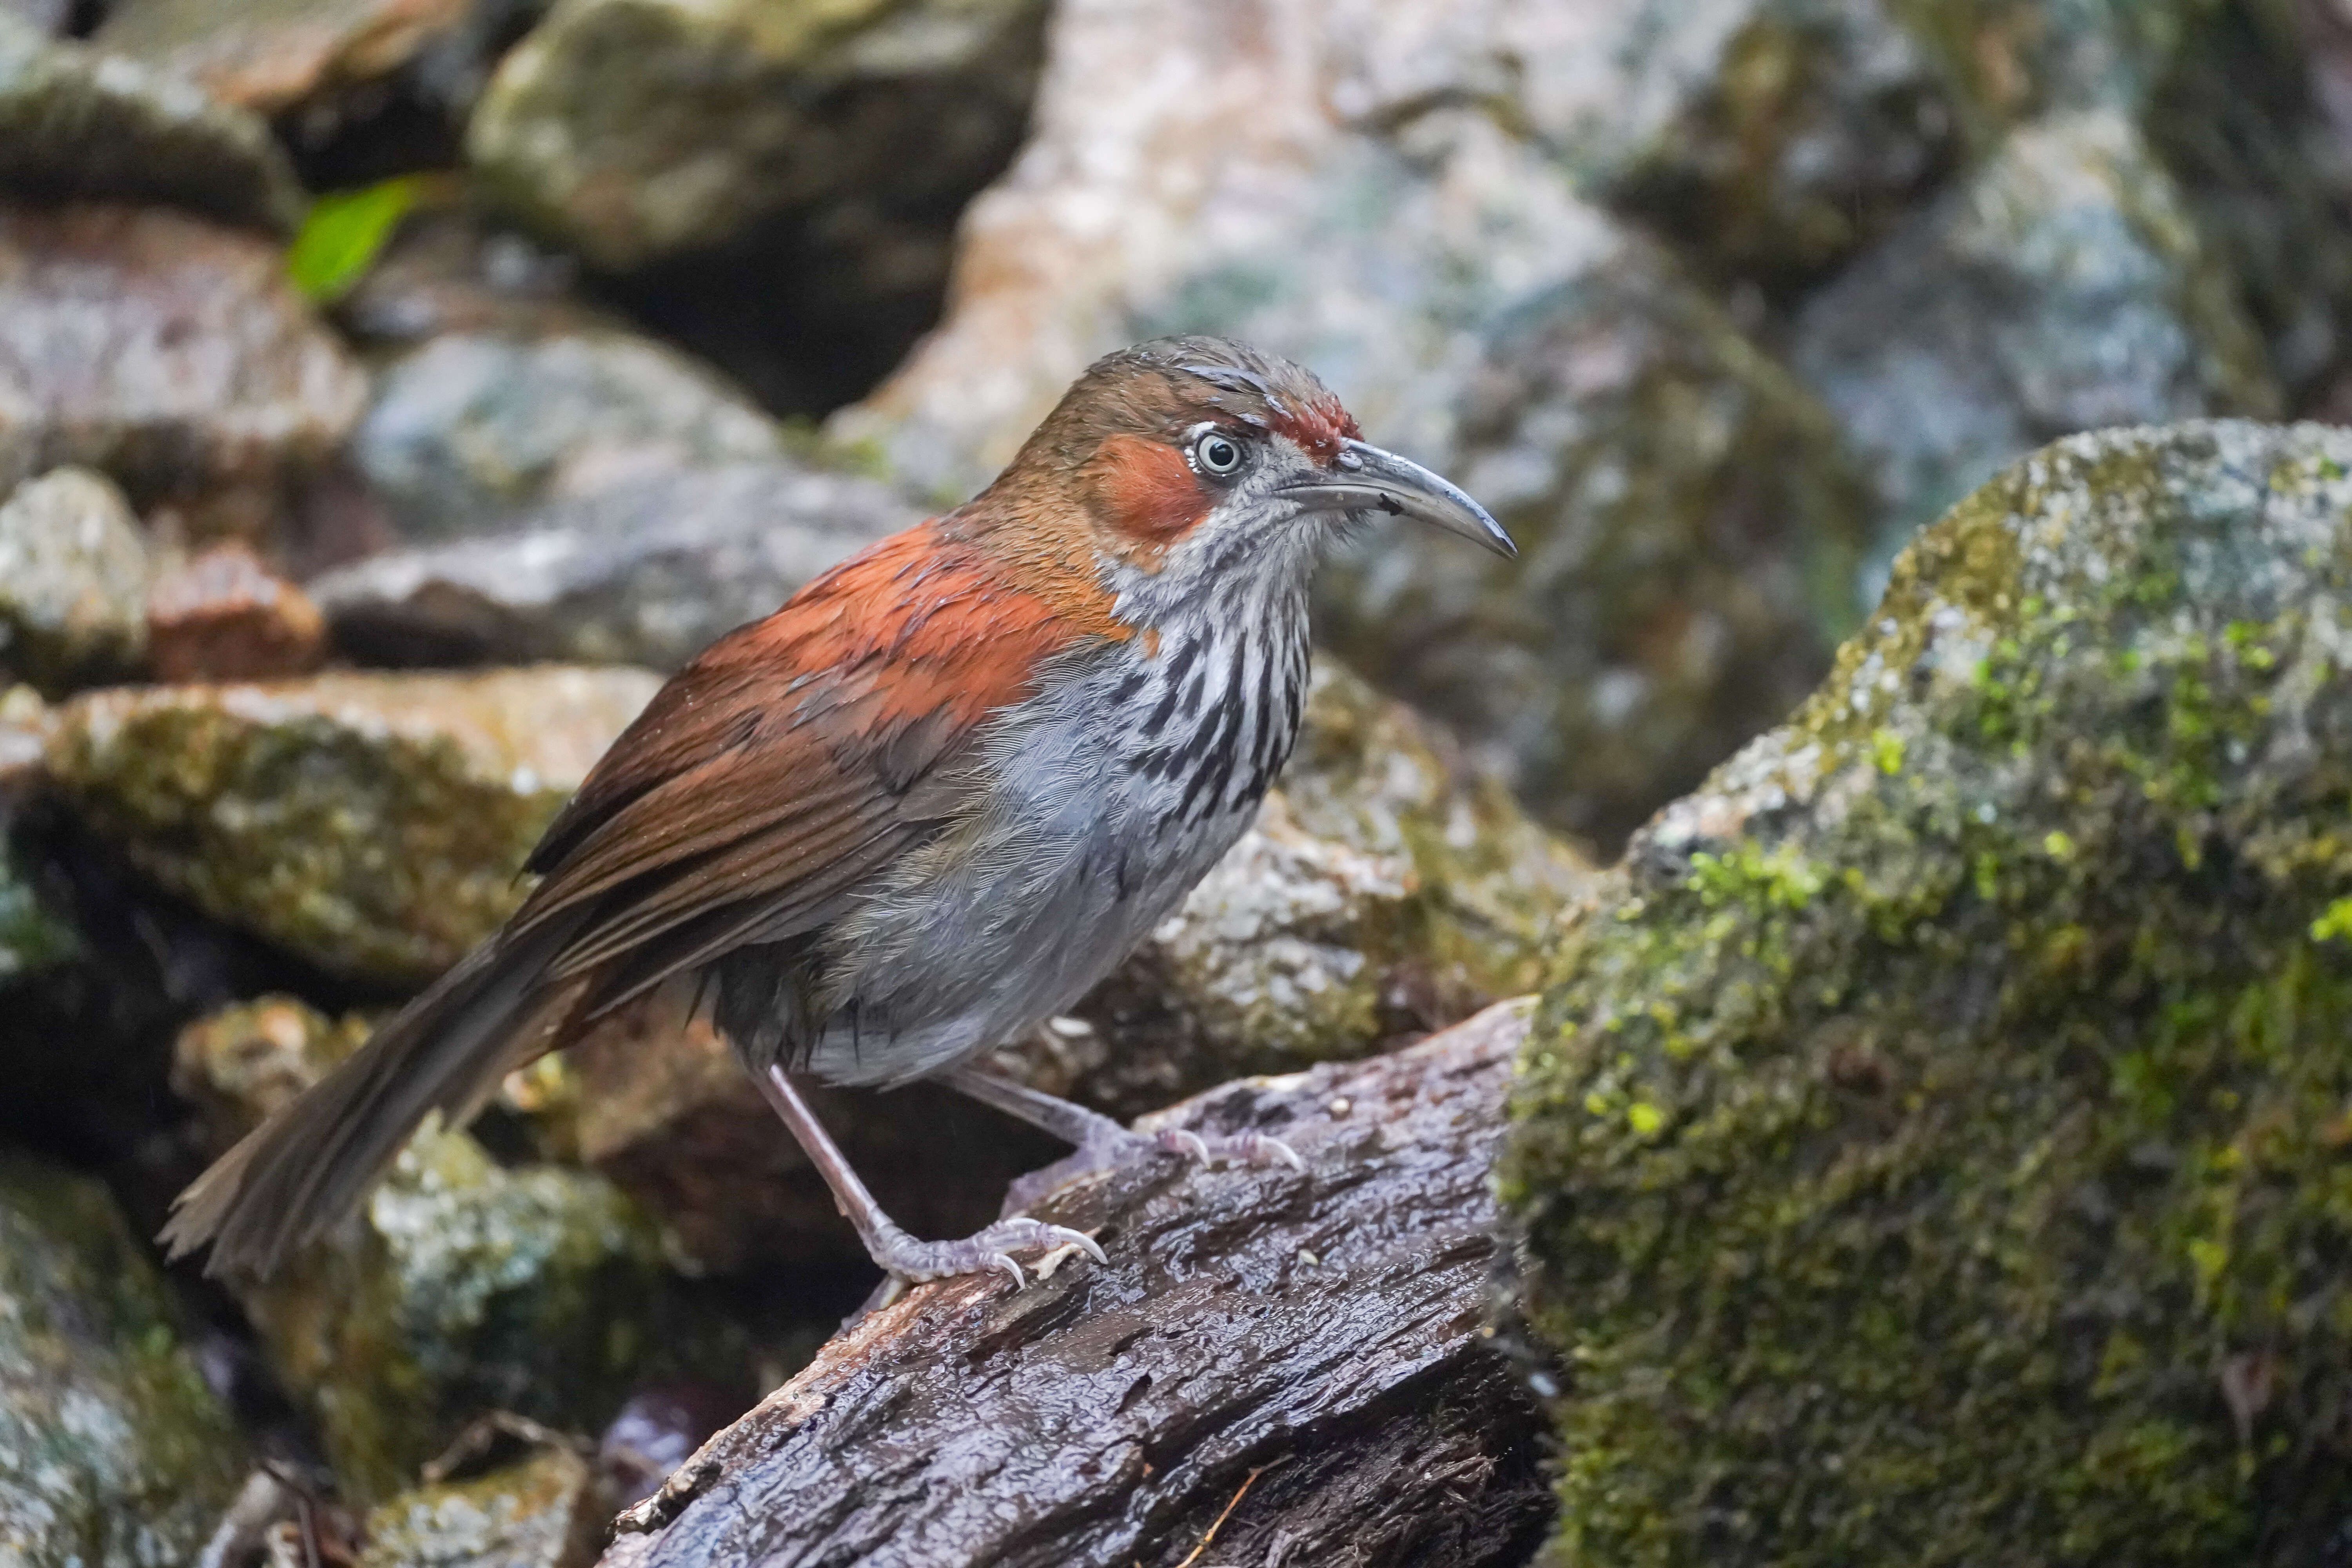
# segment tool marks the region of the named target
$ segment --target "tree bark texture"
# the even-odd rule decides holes
[[[1223,1086],[1144,1122],[1225,1135],[1251,1130],[1287,1141],[1307,1168],[1199,1169],[1163,1155],[1063,1183],[1029,1212],[1097,1234],[1109,1264],[1068,1257],[1015,1293],[1000,1279],[969,1278],[922,1286],[836,1337],[802,1373],[705,1446],[655,1497],[623,1517],[604,1568],[790,1568],[973,1563],[1177,1568],[1517,1563],[1528,1559],[1551,1516],[1538,1405],[1486,1327],[1496,1240],[1488,1174],[1528,1004],[1504,1004],[1397,1055]]]

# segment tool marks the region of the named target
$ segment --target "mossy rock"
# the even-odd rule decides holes
[[[281,1380],[313,1413],[340,1480],[353,1498],[383,1499],[401,1488],[476,1415],[498,1409],[570,1429],[595,1430],[618,1408],[634,1379],[668,1352],[680,1324],[652,1226],[603,1177],[552,1166],[502,1169],[466,1133],[425,1131],[413,1141],[358,1217],[270,1281],[240,1289]]]
[[[585,1459],[562,1448],[551,1448],[521,1462],[471,1479],[431,1484],[400,1495],[369,1512],[359,1568],[583,1568],[597,1558],[611,1511]]]
[[[0,1156],[0,1561],[15,1568],[173,1568],[194,1560],[246,1469],[243,1441],[180,1342],[162,1280],[131,1237],[109,1193],[98,1184],[13,1156]]]
[[[53,693],[130,674],[141,664],[146,645],[146,600],[157,566],[136,517],[121,491],[100,473],[60,468],[26,482],[0,502],[0,669],[16,672]]]
[[[172,204],[227,222],[271,229],[291,229],[303,211],[306,197],[288,158],[261,118],[221,103],[192,82],[94,47],[55,40],[0,6],[0,193],[37,200],[81,199]]]
[[[49,783],[101,837],[120,845],[142,869],[215,917],[252,931],[333,972],[390,984],[423,984],[496,929],[523,895],[516,876],[531,845],[601,752],[657,689],[657,678],[637,669],[542,667],[462,675],[333,674],[272,685],[123,689],[89,693],[62,709],[45,756]]]
[[[1623,867],[1570,931],[1524,1061],[1501,1189],[1527,1232],[1526,1308],[1563,1365],[1561,1524],[1549,1561],[1580,1563],[2309,1563],[2352,1516],[2343,1415],[2352,1386],[2352,432],[2226,422],[2073,437],[2023,461],[1959,506],[1900,557],[1886,601],[1812,700],[1637,835]]]

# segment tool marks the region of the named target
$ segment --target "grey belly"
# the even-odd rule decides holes
[[[1104,741],[1041,722],[1015,729],[996,750],[995,782],[975,816],[905,860],[826,936],[826,1022],[802,1058],[807,1069],[831,1083],[876,1086],[907,1081],[1009,1040],[1076,1003],[1169,915],[1255,818],[1255,801],[1187,826],[1172,826],[1171,785],[1136,780]]]

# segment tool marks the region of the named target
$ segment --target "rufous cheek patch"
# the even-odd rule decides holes
[[[1087,467],[1092,498],[1097,515],[1117,537],[1154,555],[1184,536],[1206,516],[1213,503],[1182,453],[1164,443],[1132,435],[1115,435],[1106,439]]]

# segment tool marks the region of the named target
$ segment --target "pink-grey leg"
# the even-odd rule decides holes
[[[1108,1163],[1152,1151],[1170,1152],[1204,1163],[1223,1160],[1260,1166],[1280,1164],[1303,1171],[1303,1163],[1289,1144],[1267,1135],[1248,1133],[1206,1138],[1186,1129],[1167,1129],[1150,1135],[1136,1133],[1108,1116],[965,1064],[937,1074],[937,1080],[967,1096],[1040,1129]]]
[[[883,1211],[781,1068],[772,1067],[756,1079],[766,1100],[786,1125],[832,1191],[838,1208],[856,1229],[874,1262],[890,1275],[894,1286],[995,1269],[1005,1272],[1017,1289],[1026,1278],[1010,1250],[1033,1247],[1047,1250],[1074,1245],[1101,1263],[1105,1256],[1094,1241],[1081,1232],[1025,1218],[1003,1220],[961,1241],[925,1242],[912,1237]]]

